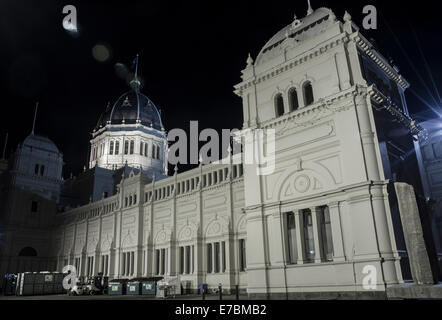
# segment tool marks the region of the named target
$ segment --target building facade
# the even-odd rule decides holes
[[[440,256],[442,252],[441,242],[442,230],[442,148],[442,121],[439,117],[428,120],[426,116],[426,121],[421,124],[427,131],[429,137],[425,142],[421,144],[421,157],[424,169],[423,175],[425,179],[425,187],[426,185],[425,196],[433,200],[432,207],[431,224],[433,228],[437,250]]]
[[[227,291],[238,285],[252,298],[294,298],[320,295],[339,296],[385,296],[386,287],[404,282],[397,242],[401,238],[393,220],[393,203],[389,196],[389,174],[403,181],[398,165],[392,161],[392,149],[380,119],[389,119],[406,131],[404,145],[419,138],[420,129],[408,116],[403,92],[410,86],[398,72],[362,35],[347,12],[341,22],[329,8],[312,9],[309,4],[307,15],[301,19],[296,18],[268,41],[254,61],[249,55],[240,83],[235,86],[235,93],[242,99],[243,117],[243,133],[261,130],[274,132],[274,150],[264,143],[262,157],[273,156],[276,161],[273,173],[259,174],[262,162],[247,163],[246,155],[254,152],[244,140],[242,153],[228,156],[224,161],[201,166],[186,172],[167,176],[167,140],[160,116],[152,102],[140,92],[138,82],[111,107],[107,108],[94,131],[91,146],[90,168],[104,168],[120,175],[113,193],[104,194],[100,200],[57,214],[51,234],[51,251],[60,271],[67,264],[76,266],[80,275],[88,276],[102,272],[112,278],[129,278],[154,276],[175,277],[188,282],[195,292],[202,282],[215,289],[220,282]],[[417,191],[420,187],[420,179],[415,185]],[[367,275],[371,286],[367,287]]]
[[[35,135],[33,131],[17,149],[5,166],[7,168],[0,176],[0,275],[9,272],[17,272],[51,270],[57,267],[51,250],[52,246],[50,236],[55,220],[62,182],[62,176],[63,156],[53,142],[46,137]]]

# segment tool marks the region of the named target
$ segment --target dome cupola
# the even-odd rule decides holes
[[[156,106],[147,96],[140,92],[141,84],[138,78],[138,55],[134,61],[136,67],[134,77],[130,83],[131,89],[120,96],[112,105],[109,103],[99,119],[97,124],[92,133],[89,168],[98,167],[114,170],[127,166],[139,169],[159,175],[167,173],[167,138],[160,114]]]

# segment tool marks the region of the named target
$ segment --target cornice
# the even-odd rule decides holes
[[[358,47],[369,57],[386,73],[398,84],[405,90],[410,87],[410,84],[397,72],[393,68],[388,62],[386,62],[384,57],[374,49],[372,44],[362,36],[359,32],[356,32],[350,35],[349,34],[349,39],[354,42],[355,42]]]
[[[273,78],[296,67],[325,54],[325,53],[348,40],[348,36],[344,33],[341,33],[333,38],[311,50],[296,57],[280,65],[275,67],[270,70],[245,80],[234,87],[236,95],[241,96],[243,91],[248,88],[265,81]]]

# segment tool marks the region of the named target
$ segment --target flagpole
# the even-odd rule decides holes
[[[6,151],[8,140],[8,131],[6,134],[5,142],[4,146],[2,159],[4,160],[6,155]]]
[[[138,70],[138,60],[139,56],[137,53],[136,58],[136,66],[135,73],[135,77],[137,80]]]
[[[39,102],[36,103],[36,104],[34,116],[32,131],[32,135],[34,135],[35,126],[37,113]]]

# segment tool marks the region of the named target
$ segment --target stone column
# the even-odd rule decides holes
[[[303,232],[304,232],[304,222],[302,214],[302,210],[297,210],[294,212],[295,216],[296,235],[298,256],[297,259],[297,264],[301,265],[305,263],[305,248]]]
[[[310,208],[312,215],[313,234],[314,238],[315,256],[314,262],[319,263],[323,262],[323,258],[322,260],[323,254],[322,242],[321,225],[321,209],[318,207],[312,207],[314,208]]]
[[[403,183],[394,183],[395,187],[404,235],[407,250],[409,258],[413,281],[417,284],[422,285],[426,284],[431,285],[435,283],[428,254],[423,235],[423,231],[413,187],[410,185]]]
[[[343,245],[343,238],[341,224],[341,220],[340,213],[339,204],[340,203],[336,202],[329,205],[330,217],[332,235],[333,247],[333,261],[338,262],[345,261],[345,255]]]
[[[359,126],[360,135],[364,156],[367,178],[367,180],[378,181],[382,178],[380,172],[376,149],[377,138],[374,129],[374,125],[372,115],[370,110],[371,106],[370,97],[365,93],[360,93],[354,98]]]

